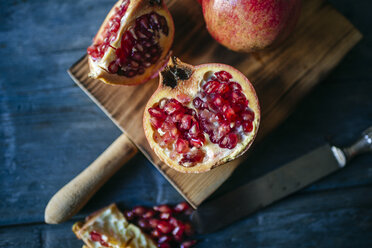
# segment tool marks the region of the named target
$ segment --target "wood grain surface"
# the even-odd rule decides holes
[[[211,38],[204,27],[203,17],[199,7],[194,0],[168,1],[169,8],[174,18],[176,29],[173,53],[183,61],[192,64],[199,64],[211,62],[220,62],[234,66],[246,75],[255,86],[260,101],[262,112],[262,121],[259,133],[258,139],[262,138],[285,119],[298,103],[331,69],[337,65],[344,56],[362,37],[358,30],[354,28],[352,24],[328,4],[321,0],[310,0],[304,1],[302,15],[293,36],[278,48],[252,54],[239,54],[225,49]],[[158,79],[153,79],[145,84],[133,87],[107,85],[88,77],[87,57],[83,57],[69,71],[75,81],[103,110],[114,122],[138,147],[143,153],[180,193],[196,208],[221,185],[245,158],[240,158],[206,173],[198,174],[184,174],[171,169],[160,161],[150,147],[143,132],[142,119],[145,104],[157,87]]]

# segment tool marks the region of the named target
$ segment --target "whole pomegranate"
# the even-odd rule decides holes
[[[175,58],[171,58],[168,64],[160,74],[159,87],[147,103],[144,114],[143,123],[146,137],[151,147],[162,161],[178,171],[186,173],[195,173],[204,172],[229,161],[243,154],[250,146],[256,135],[260,120],[260,110],[258,100],[254,88],[244,75],[230,66],[222,64],[206,64],[195,66],[188,65]]]
[[[223,45],[232,50],[240,52],[249,52],[265,48],[282,41],[292,32],[299,18],[301,6],[301,0],[201,0],[204,17],[208,30],[214,39]]]
[[[87,49],[90,72],[89,76],[99,79],[106,83],[112,84],[133,85],[142,83],[157,75],[158,71],[165,65],[168,60],[168,54],[173,41],[174,33],[174,26],[172,18],[167,8],[162,0],[119,0],[111,10],[101,26],[93,41],[93,44]]]

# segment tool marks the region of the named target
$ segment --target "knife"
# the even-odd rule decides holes
[[[362,137],[357,140],[354,144],[346,148],[341,148],[326,144],[279,168],[226,194],[203,204],[196,209],[191,216],[191,221],[198,233],[209,233],[217,230],[233,222],[273,203],[303,188],[320,179],[345,167],[351,159],[360,154],[372,151],[372,126],[362,133]]]

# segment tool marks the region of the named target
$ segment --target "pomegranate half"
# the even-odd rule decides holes
[[[139,84],[147,81],[153,77],[157,76],[158,71],[165,65],[168,60],[168,55],[173,41],[174,33],[174,27],[173,20],[167,8],[162,0],[119,0],[111,10],[101,26],[93,41],[93,44],[87,49],[90,72],[89,76],[94,78],[99,79],[108,84],[131,85]]]
[[[160,159],[169,166],[178,171],[186,173],[198,173],[207,171],[236,158],[244,153],[251,145],[256,135],[260,120],[260,109],[257,96],[251,83],[242,73],[230,66],[223,64],[205,64],[194,66],[186,64],[175,58],[171,58],[166,67],[160,72],[159,86],[147,103],[144,113],[143,123],[146,137],[151,147]]]
[[[240,52],[250,52],[266,48],[275,45],[284,41],[293,30],[299,18],[301,7],[301,0],[207,0],[200,0],[202,3],[203,13],[207,28],[212,37],[221,44],[232,50]]]

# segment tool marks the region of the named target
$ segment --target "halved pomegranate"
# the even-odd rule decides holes
[[[159,70],[164,66],[168,59],[169,51],[173,41],[174,33],[174,27],[173,20],[167,8],[162,0],[119,0],[111,10],[101,26],[91,45],[87,50],[90,69],[90,77],[97,78],[108,84],[133,85],[143,83],[156,76]]]
[[[160,74],[159,86],[146,105],[143,121],[146,137],[151,147],[162,161],[178,171],[186,173],[198,173],[207,171],[231,160],[243,154],[251,145],[256,135],[260,120],[260,110],[258,100],[253,86],[243,74],[230,66],[222,64],[206,64],[195,66],[188,65],[175,58],[171,58],[165,68]]]

